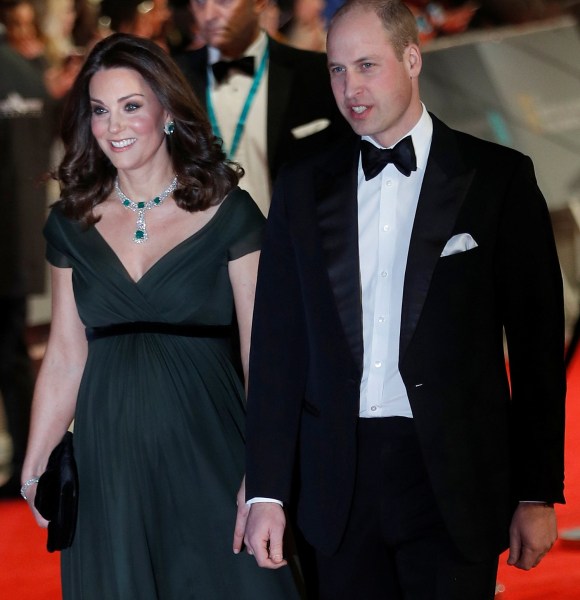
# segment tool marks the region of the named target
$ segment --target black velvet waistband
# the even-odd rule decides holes
[[[199,325],[177,324],[154,322],[125,322],[106,326],[87,328],[85,331],[87,340],[90,342],[101,338],[122,335],[144,333],[151,333],[182,336],[189,337],[212,338],[226,338],[230,336],[232,331],[231,326],[207,325]]]

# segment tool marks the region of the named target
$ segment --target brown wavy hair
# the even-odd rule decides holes
[[[92,210],[108,197],[113,188],[117,170],[100,148],[91,131],[91,109],[88,83],[96,72],[104,69],[121,68],[131,69],[139,73],[151,88],[162,106],[171,116],[175,126],[173,134],[165,137],[174,170],[178,180],[178,186],[173,195],[177,206],[189,212],[201,211],[219,203],[237,184],[244,170],[226,158],[219,139],[214,136],[204,111],[178,67],[167,53],[151,40],[117,32],[96,44],[86,60],[67,98],[62,118],[61,134],[65,149],[65,155],[56,172],[61,188],[61,198],[57,203],[65,215],[82,222],[87,226],[98,221]]]

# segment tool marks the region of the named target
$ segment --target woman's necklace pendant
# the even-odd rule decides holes
[[[115,181],[114,188],[123,206],[137,213],[136,229],[132,240],[134,243],[141,244],[147,241],[148,237],[147,228],[145,218],[145,211],[153,208],[161,204],[177,187],[177,177],[174,177],[169,186],[158,196],[147,202],[134,202],[123,193],[119,186],[118,177]]]
[[[133,241],[138,244],[143,243],[148,240],[148,236],[146,227],[145,216],[145,210],[139,210],[136,225],[137,228],[134,235]]]

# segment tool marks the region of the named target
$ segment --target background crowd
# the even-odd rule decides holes
[[[173,54],[185,49],[203,46],[205,42],[197,27],[190,0],[35,0],[0,0],[0,19],[6,44],[44,72],[48,90],[52,97],[62,97],[78,69],[78,63],[86,49],[99,39],[114,31],[126,32],[153,39]],[[548,18],[574,8],[577,2],[569,0],[445,0],[437,2],[426,0],[408,0],[407,4],[415,14],[425,41],[441,35],[455,34],[470,29],[498,26]],[[325,51],[326,24],[333,11],[341,5],[341,0],[267,0],[267,8],[261,15],[263,28],[273,37],[294,47],[317,51]]]

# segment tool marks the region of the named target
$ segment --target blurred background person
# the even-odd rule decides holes
[[[77,49],[73,50],[72,33],[76,15],[72,0],[0,0],[0,22],[4,25],[7,44],[29,62],[41,73],[48,92],[53,98],[58,100],[64,97],[78,72],[81,60]]]
[[[4,26],[6,43],[16,52],[42,70],[46,69],[46,59],[45,55],[46,45],[40,29],[37,12],[32,0],[0,0],[0,21]]]
[[[47,202],[46,187],[39,181],[48,168],[52,126],[50,101],[41,73],[32,63],[0,36],[0,144],[2,159],[0,163],[0,196],[2,200],[2,218],[0,222],[0,250],[2,257],[0,264],[0,394],[6,415],[6,422],[12,442],[13,454],[7,479],[0,481],[0,497],[17,497],[20,486],[20,472],[25,453],[33,385],[33,370],[26,343],[27,295],[43,293],[45,285],[44,246],[41,237]]]
[[[199,49],[205,45],[205,41],[202,37],[189,5],[189,0],[174,0],[170,3],[171,11],[170,21],[167,27],[170,52],[174,55],[189,50]]]
[[[280,3],[276,0],[267,0],[265,6],[260,15],[260,28],[264,30],[270,37],[280,42],[284,42],[284,36],[280,33],[280,28],[283,21],[282,15],[282,11],[280,7]],[[289,14],[286,18],[290,18]]]
[[[300,50],[276,41],[261,29],[260,19],[268,4],[267,0],[233,0],[225,3],[218,0],[191,0],[191,8],[201,36],[208,43],[203,48],[178,55],[176,59],[208,114],[215,134],[223,140],[229,157],[242,165],[246,173],[239,185],[250,193],[265,215],[269,210],[272,183],[281,165],[285,162],[321,149],[351,132],[338,111],[331,92],[325,54]]]
[[[70,88],[80,69],[83,58],[83,49],[76,44],[73,35],[77,14],[74,0],[36,0],[35,4],[39,27],[44,40],[44,56],[47,63],[47,69],[45,75],[45,81],[51,95],[57,99],[63,98]]]
[[[45,41],[45,55],[50,64],[59,65],[63,63],[72,56],[78,55],[81,51],[77,46],[73,37],[73,33],[77,16],[76,8],[74,0],[35,0],[35,6],[37,11],[39,26]]]
[[[100,0],[75,0],[75,7],[76,17],[73,29],[73,37],[76,47],[81,49],[85,53],[91,49],[99,35]]]
[[[117,0],[101,0],[101,14],[110,18],[110,27],[113,32],[129,33],[152,40],[166,50],[170,50],[167,35],[167,28],[171,15],[167,0],[125,0],[121,2]]]
[[[325,0],[293,0],[282,12],[281,23],[279,29],[284,42],[296,48],[320,52],[326,52],[326,21],[324,16]]]

